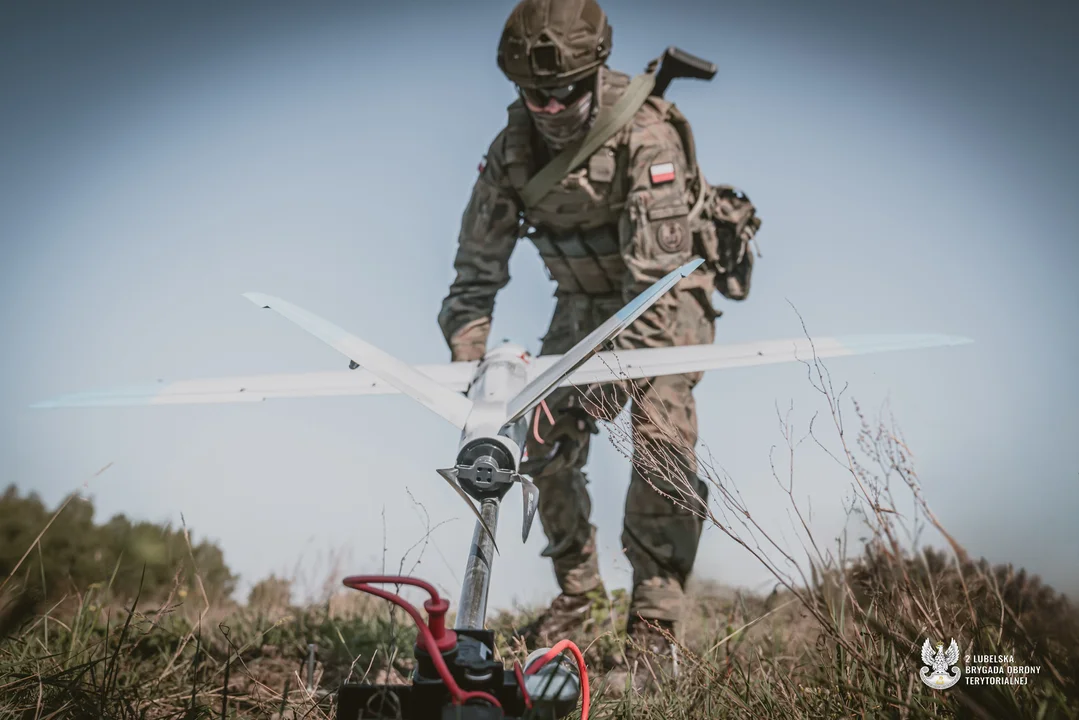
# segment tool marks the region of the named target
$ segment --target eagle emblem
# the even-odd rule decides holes
[[[937,642],[935,650],[927,637],[922,647],[921,655],[924,666],[920,669],[919,674],[923,682],[931,688],[942,690],[950,688],[957,683],[961,675],[961,670],[957,667],[959,656],[959,649],[956,641],[952,639],[946,651],[942,642]]]

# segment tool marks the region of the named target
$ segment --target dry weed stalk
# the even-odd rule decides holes
[[[1046,690],[1050,705],[1069,693],[1074,699],[1079,681],[1079,634],[1052,648],[1051,630],[1036,637],[1029,632],[1018,608],[1036,606],[1042,614],[1058,618],[1075,633],[1075,615],[1066,599],[1039,585],[982,562],[976,564],[930,509],[913,464],[913,455],[889,413],[887,419],[870,424],[858,403],[851,401],[859,422],[855,452],[851,446],[842,407],[846,386],[837,392],[830,372],[814,351],[812,357],[802,360],[809,382],[822,398],[840,451],[831,450],[815,428],[820,413],[813,415],[803,436],[795,434],[791,406],[778,416],[787,463],[785,474],[777,468],[774,452],[770,454],[771,474],[787,497],[795,531],[806,558],[802,563],[760,523],[727,473],[718,468],[710,450],[702,443],[700,452],[677,433],[666,408],[656,405],[647,391],[649,381],[622,381],[619,393],[597,388],[581,395],[587,410],[598,420],[617,418],[608,424],[610,441],[659,495],[714,526],[757,559],[817,623],[819,652],[838,652],[836,674],[852,681],[834,692],[877,697],[902,718],[947,703],[942,696],[926,696],[916,679],[920,638],[966,637],[965,653],[1015,654],[1018,662],[1041,662],[1058,688]],[[860,557],[849,557],[846,540],[838,539],[835,552],[819,545],[795,493],[796,450],[810,439],[842,469],[855,493],[846,514],[863,522],[870,536]],[[973,717],[1025,717],[1027,711],[1014,690],[956,687],[951,695]],[[637,436],[633,429],[633,415],[646,416],[671,450],[663,450]],[[950,562],[931,550],[919,550],[919,541],[926,525],[936,530],[952,552]],[[892,489],[897,480],[913,498],[914,513],[908,520],[898,510]],[[706,482],[711,498],[699,497],[688,473],[695,465],[697,477]],[[692,667],[705,668],[710,664],[682,645],[681,651]],[[620,412],[627,396],[633,403],[628,418]],[[781,693],[784,681],[772,675]],[[803,333],[814,347],[803,321]]]

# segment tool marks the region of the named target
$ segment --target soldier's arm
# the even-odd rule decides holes
[[[463,214],[454,264],[456,276],[442,305],[438,320],[454,361],[479,359],[485,352],[496,295],[509,281],[508,262],[518,238],[518,208],[516,195],[505,181],[498,139],[489,150],[486,164],[475,184],[468,204]]]
[[[646,110],[641,111],[631,132],[629,146],[629,190],[619,224],[620,247],[626,270],[622,285],[624,300],[628,302],[666,274],[692,259],[694,253],[688,218],[691,198],[687,196],[687,160],[678,131]],[[615,344],[621,348],[670,346],[675,343],[672,335],[678,290],[673,290],[663,297],[617,338]],[[682,281],[681,286],[702,282],[704,278],[692,277]]]
[[[677,130],[669,123],[657,120],[643,109],[644,119],[639,118],[632,131],[629,144],[629,189],[619,225],[621,251],[627,270],[622,287],[627,302],[672,270],[693,258],[693,245],[688,220],[691,199],[687,194],[688,162]]]

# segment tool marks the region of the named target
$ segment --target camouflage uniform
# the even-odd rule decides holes
[[[485,350],[496,293],[509,282],[508,261],[519,238],[529,236],[557,285],[555,313],[542,343],[541,355],[565,352],[654,281],[697,255],[688,213],[694,200],[688,183],[695,171],[676,121],[685,121],[670,102],[651,96],[628,124],[533,207],[524,208],[518,192],[550,158],[550,152],[532,127],[529,112],[519,99],[509,107],[508,125],[493,141],[463,217],[455,264],[457,276],[442,307],[438,321],[456,359],[475,359]],[[656,492],[652,484],[671,493],[670,480],[636,462],[647,449],[681,459],[690,484],[702,500],[708,493],[697,475],[692,451],[697,441],[697,417],[692,391],[700,374],[661,377],[627,387],[608,386],[603,397],[617,409],[623,407],[634,389],[640,394],[631,411],[635,461],[625,507],[623,545],[634,572],[631,610],[642,617],[673,621],[678,617],[684,584],[692,569],[702,528],[701,520]],[[533,478],[541,490],[539,513],[549,544],[544,554],[553,559],[557,578],[564,593],[577,596],[601,586],[584,466],[592,430],[582,423],[560,421],[541,447],[531,440],[527,449],[531,458],[548,452],[556,436],[568,450]],[[659,347],[712,343],[716,314],[710,299],[716,277],[706,264],[674,289],[614,341],[619,348]],[[598,78],[598,101],[603,107],[613,104],[628,85],[629,76],[601,67]],[[554,414],[572,403],[578,390],[562,389],[547,400]],[[666,422],[674,440],[659,428]],[[653,405],[661,412],[643,412]]]

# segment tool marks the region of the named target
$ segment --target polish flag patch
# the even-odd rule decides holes
[[[650,166],[650,172],[651,184],[656,185],[670,182],[675,179],[675,169],[673,163],[668,162]]]

